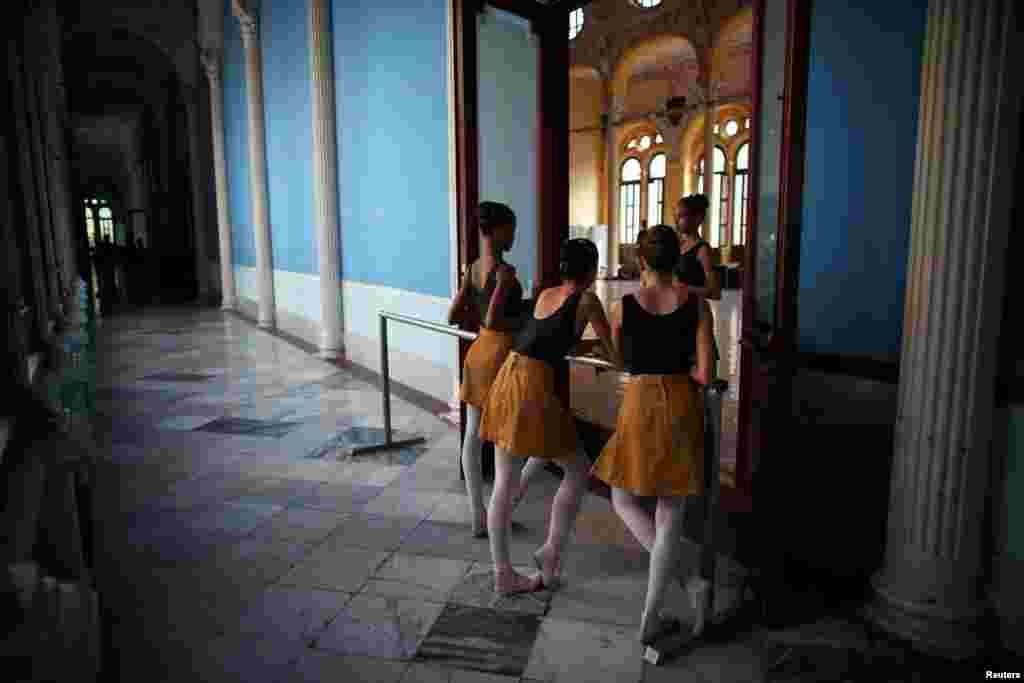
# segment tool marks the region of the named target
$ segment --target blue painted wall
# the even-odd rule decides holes
[[[799,345],[804,351],[879,356],[898,361],[902,329],[904,295],[910,231],[913,176],[927,0],[885,1],[818,0],[813,5],[810,44],[807,138],[799,297]]]
[[[333,14],[339,150],[339,213],[341,218],[342,278],[444,297],[450,296],[447,69],[447,6],[445,0],[335,0]]]
[[[309,3],[292,0],[264,0],[261,10],[261,37],[262,41],[269,201],[274,270],[318,275],[319,269],[313,209],[312,164],[312,87],[310,81]]]
[[[229,3],[225,1],[224,32],[224,105],[225,151],[228,180],[228,188],[232,235],[232,260],[234,265],[256,267],[254,234],[252,224],[249,184],[249,165],[245,61],[245,57],[238,20],[232,14]]]

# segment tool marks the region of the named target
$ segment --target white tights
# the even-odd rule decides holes
[[[624,523],[642,546],[651,554],[648,586],[644,610],[644,621],[657,620],[667,587],[677,572],[684,514],[685,497],[659,497],[654,517],[644,510],[636,496],[622,489],[612,488],[613,507]],[[650,628],[647,622],[640,626],[645,631]]]
[[[576,519],[586,486],[589,467],[586,455],[579,451],[571,460],[558,460],[565,474],[553,500],[548,538],[545,547],[545,555],[554,558],[556,566],[566,545]],[[495,482],[488,517],[488,529],[495,571],[500,573],[511,571],[507,534],[510,518],[513,488],[523,488],[522,479],[517,487],[515,481],[516,457],[499,448],[495,448]],[[545,461],[532,457],[523,470],[532,467],[539,470]]]
[[[474,525],[485,516],[481,455],[482,451],[482,442],[479,435],[481,416],[481,409],[467,404],[466,409],[467,422],[461,456],[461,462],[465,478],[466,489]],[[544,468],[545,461],[538,458],[530,458],[521,469],[517,490],[513,492],[511,509],[514,509],[525,493],[530,480]]]

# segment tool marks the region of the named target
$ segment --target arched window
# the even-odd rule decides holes
[[[656,7],[662,4],[662,0],[634,0],[636,5],[642,8],[651,8]]]
[[[634,241],[639,228],[640,216],[640,197],[642,170],[639,160],[631,157],[624,161],[621,168],[620,193],[621,243],[630,243]]]
[[[96,242],[96,226],[92,209],[90,206],[85,206],[85,214],[87,233],[90,247],[95,246]]]
[[[664,188],[667,158],[664,153],[658,153],[652,157],[648,169],[648,218],[647,223],[650,228],[664,222]]]
[[[743,245],[747,229],[747,208],[749,184],[749,143],[743,143],[738,149],[736,158],[733,215],[733,228],[732,245]]]
[[[714,150],[714,173],[717,182],[716,191],[720,201],[711,207],[710,221],[705,224],[705,228],[708,233],[708,241],[713,248],[717,248],[725,235],[726,223],[726,212],[728,205],[728,174],[726,168],[726,157],[723,149],[716,146]],[[698,162],[698,193],[705,193],[704,186],[704,160],[703,155]]]
[[[577,37],[582,30],[584,22],[583,8],[578,8],[569,13],[569,39],[570,41]]]
[[[113,233],[114,229],[112,213],[111,209],[107,206],[103,206],[98,210],[100,234],[104,238],[109,236],[112,241],[114,236]]]

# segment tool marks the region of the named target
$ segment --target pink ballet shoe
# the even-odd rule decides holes
[[[543,587],[547,590],[557,590],[561,585],[561,578],[554,570],[549,571],[545,569],[541,555],[543,548],[534,553],[532,557],[534,565],[540,573]]]
[[[495,592],[505,597],[517,594],[534,592],[538,590],[542,587],[542,578],[538,575],[530,577],[519,574],[513,570],[506,574],[495,573]]]

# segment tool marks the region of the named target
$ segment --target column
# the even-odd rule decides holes
[[[606,196],[608,241],[608,259],[609,275],[617,274],[619,265],[619,234],[618,227],[619,191],[619,172],[618,161],[616,128],[623,114],[624,104],[621,96],[610,96],[605,133],[607,184]]]
[[[342,306],[340,271],[337,167],[336,116],[330,4],[329,0],[311,0],[310,24],[312,85],[313,183],[320,272],[321,304],[321,319],[320,358],[337,360],[342,354],[341,310]]]
[[[193,221],[195,228],[195,252],[199,301],[205,304],[210,299],[209,260],[207,253],[206,200],[203,180],[205,176],[201,162],[201,141],[198,106],[199,88],[185,85],[183,91],[187,119],[189,142],[189,154],[193,216]]]
[[[929,4],[923,63],[898,405],[884,568],[874,577],[875,601],[869,608],[870,617],[883,628],[915,642],[922,649],[957,658],[970,656],[981,648],[978,625],[987,609],[982,582],[988,558],[983,556],[984,504],[988,486],[996,353],[1005,280],[1005,257],[1012,197],[1012,134],[1019,122],[1021,84],[1015,73],[1020,57],[1013,30],[1016,0],[933,0]]]
[[[704,161],[704,193],[709,201],[709,208],[704,224],[703,237],[706,241],[711,242],[711,237],[716,227],[717,218],[715,209],[719,200],[717,196],[714,169],[714,132],[715,114],[709,86],[705,92]]]
[[[242,0],[233,0],[233,10],[240,23],[246,59],[247,77],[248,124],[250,159],[250,186],[251,190],[259,291],[258,323],[261,328],[270,329],[275,327],[275,304],[271,238],[267,192],[267,167],[265,141],[265,118],[263,98],[262,62],[256,10],[247,2],[243,4]]]
[[[77,298],[77,287],[79,276],[76,236],[76,223],[79,219],[79,213],[72,210],[72,198],[68,160],[69,147],[66,136],[66,105],[60,57],[61,35],[56,4],[51,1],[41,6],[39,15],[43,36],[44,52],[42,63],[44,74],[40,84],[43,95],[43,109],[40,121],[46,132],[44,152],[50,172],[49,179],[56,243],[59,259],[61,288],[60,299],[69,322],[73,327],[81,322]]]
[[[234,310],[237,305],[232,256],[232,239],[225,150],[223,112],[222,63],[219,53],[203,47],[200,51],[200,58],[210,86],[211,116],[211,125],[214,154],[214,164],[222,293],[221,309],[226,310]]]
[[[145,245],[149,248],[151,241],[148,232],[146,219],[149,208],[149,187],[146,179],[145,168],[143,162],[136,162],[130,180],[130,228],[134,238],[142,238]]]
[[[30,191],[28,195],[21,198],[24,208],[27,223],[25,227],[32,264],[33,284],[35,290],[36,314],[38,329],[43,335],[47,335],[48,326],[52,310],[51,291],[48,287],[47,270],[42,243],[44,226],[44,221],[38,212],[39,207],[36,201],[36,179],[33,173],[31,136],[29,131],[26,108],[23,95],[25,91],[23,83],[23,59],[14,40],[8,42],[8,56],[10,67],[10,81],[13,88],[11,102],[12,111],[17,139],[21,142],[18,147],[18,168],[25,189]]]

